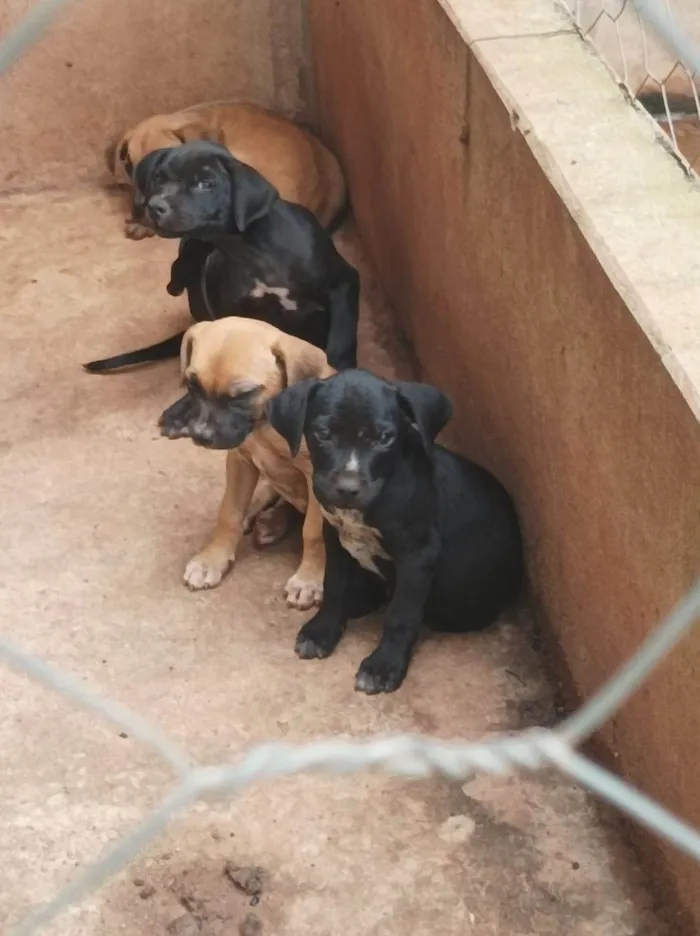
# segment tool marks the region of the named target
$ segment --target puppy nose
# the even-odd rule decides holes
[[[169,209],[167,202],[159,196],[156,196],[148,201],[148,210],[154,221],[156,221],[162,218],[168,213]]]
[[[336,489],[338,493],[351,498],[356,497],[360,492],[361,486],[359,476],[355,473],[345,473],[338,476],[336,483]]]
[[[198,423],[193,425],[191,429],[193,441],[202,444],[207,444],[212,442],[214,437],[214,433],[211,427],[207,424]]]

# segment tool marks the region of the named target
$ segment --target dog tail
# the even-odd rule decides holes
[[[134,365],[173,358],[179,355],[181,343],[185,333],[184,331],[165,340],[144,348],[114,356],[109,358],[90,362],[83,365],[84,369],[91,373],[103,373]]]

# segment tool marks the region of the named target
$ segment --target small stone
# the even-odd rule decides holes
[[[167,931],[173,936],[198,936],[201,931],[201,924],[196,918],[188,914],[185,914],[169,922],[166,927]]]
[[[239,926],[239,932],[240,936],[260,936],[263,932],[263,924],[259,917],[253,913],[248,913]]]
[[[143,887],[146,883],[144,879],[140,878],[135,878],[131,881],[135,887]]]
[[[154,896],[156,892],[156,888],[151,885],[148,885],[141,889],[139,893],[139,897],[144,900],[149,899]]]
[[[222,839],[222,835],[220,831],[214,828],[211,832],[211,836],[214,841],[219,841]]]
[[[574,861],[573,861],[571,867],[572,865],[572,869],[575,870],[575,871],[580,869],[580,865],[578,862]]]
[[[259,904],[260,900],[260,899],[259,895],[253,895],[250,900],[249,905],[253,907],[257,906]]]
[[[205,907],[203,901],[194,896],[188,895],[182,895],[180,898],[180,903],[189,913],[198,918],[202,919],[205,915]]]
[[[257,866],[239,867],[229,862],[225,866],[225,875],[239,888],[247,894],[251,896],[258,896],[263,892],[267,876],[264,868]]]
[[[128,738],[128,734],[125,732],[120,732],[119,735],[119,737],[123,739],[127,739]]]

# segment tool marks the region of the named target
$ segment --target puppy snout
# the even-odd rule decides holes
[[[355,498],[360,494],[362,487],[361,479],[357,472],[342,472],[336,477],[335,485],[337,493],[345,499],[351,500]]]
[[[157,223],[163,219],[169,212],[169,206],[166,200],[159,196],[153,196],[148,203],[148,211],[154,223]]]
[[[206,422],[195,422],[191,428],[192,440],[197,444],[205,446],[213,444],[215,433],[211,426]]]

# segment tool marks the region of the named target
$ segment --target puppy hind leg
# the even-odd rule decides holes
[[[276,543],[283,538],[289,528],[290,514],[291,509],[266,478],[260,478],[255,490],[244,521],[244,535],[253,534],[254,545],[259,548]]]

